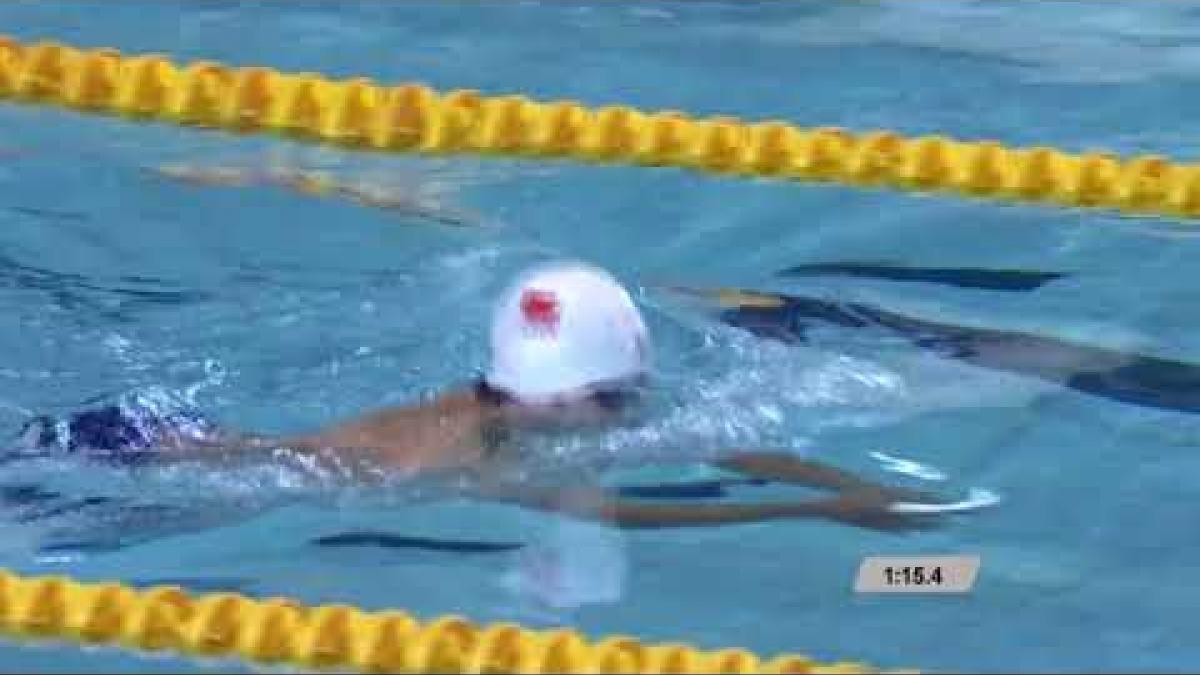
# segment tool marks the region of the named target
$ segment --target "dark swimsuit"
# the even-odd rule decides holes
[[[211,441],[219,437],[219,427],[192,409],[140,396],[127,396],[116,402],[78,411],[62,417],[39,415],[29,421],[20,435],[22,449],[43,452],[78,453],[124,463],[135,462],[153,455],[156,449],[172,443]]]

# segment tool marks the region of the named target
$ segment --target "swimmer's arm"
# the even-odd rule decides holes
[[[750,523],[784,519],[824,519],[876,530],[895,531],[921,528],[931,524],[930,519],[892,512],[888,507],[895,502],[877,491],[849,491],[832,498],[758,503],[675,504],[654,504],[620,498],[602,489],[550,489],[516,485],[479,487],[481,496],[496,501],[544,511],[560,513],[577,518],[602,522],[628,529],[649,529],[673,527],[713,526]]]
[[[713,462],[714,467],[755,478],[841,492],[876,492],[898,501],[929,501],[930,495],[901,488],[887,486],[869,481],[846,471],[817,461],[798,457],[789,453],[765,451],[747,451]]]

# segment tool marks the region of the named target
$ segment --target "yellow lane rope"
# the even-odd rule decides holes
[[[403,611],[369,613],[344,605],[310,607],[282,598],[259,600],[227,592],[193,597],[177,587],[134,589],[118,583],[81,583],[59,577],[23,577],[0,570],[0,632],[19,638],[55,639],[94,645],[108,644],[149,651],[169,651],[201,657],[236,656],[259,663],[290,664],[306,668],[349,669],[366,672],[447,673],[874,673],[862,663],[820,664],[800,655],[782,655],[766,661],[744,650],[701,651],[683,644],[648,645],[630,637],[612,636],[593,643],[572,629],[534,631],[506,623],[481,627],[459,617],[447,616],[422,624]]]
[[[159,55],[124,56],[112,49],[81,50],[50,42],[24,45],[0,35],[0,97],[242,132],[269,130],[301,138],[372,150],[568,157],[586,161],[681,167],[728,174],[942,192],[1001,200],[1055,203],[1068,206],[1103,207],[1138,213],[1192,217],[1200,214],[1200,165],[1178,164],[1156,155],[1123,159],[1106,152],[1073,154],[1046,147],[1008,148],[993,141],[965,142],[937,136],[909,138],[887,131],[858,134],[831,128],[801,129],[776,120],[750,124],[731,117],[694,118],[677,111],[644,112],[622,105],[593,110],[569,101],[542,103],[520,96],[486,97],[468,89],[439,94],[420,83],[382,87],[363,77],[335,81],[313,73],[283,73],[264,67],[233,67],[203,60],[180,66]]]

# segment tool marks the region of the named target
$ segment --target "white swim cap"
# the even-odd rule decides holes
[[[649,345],[646,327],[629,294],[611,275],[596,267],[574,262],[542,264],[525,273],[501,298],[495,312],[491,332],[491,367],[485,378],[488,385],[527,402],[546,402],[584,393],[588,386],[630,380],[646,373],[649,365]]]

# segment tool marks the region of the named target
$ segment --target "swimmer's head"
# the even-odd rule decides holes
[[[622,397],[637,390],[648,376],[650,355],[649,339],[643,319],[628,292],[608,273],[596,267],[580,263],[568,262],[539,265],[525,273],[502,296],[494,314],[491,332],[491,364],[484,380],[486,387],[528,407],[555,408],[580,403],[617,407]]]

